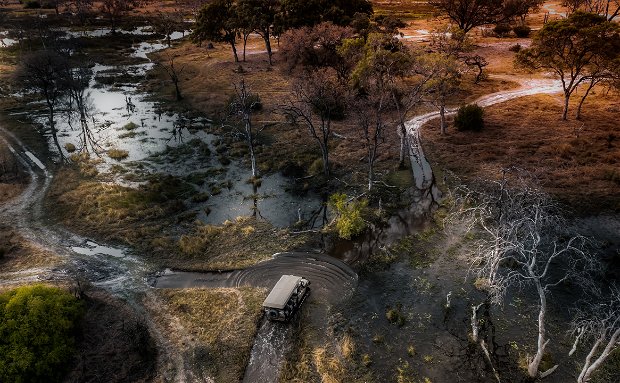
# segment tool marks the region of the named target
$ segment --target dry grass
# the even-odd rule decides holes
[[[244,268],[268,259],[275,253],[296,249],[308,241],[308,235],[290,235],[288,231],[275,228],[267,222],[250,217],[238,217],[234,222],[228,221],[221,226],[205,225],[198,222],[190,233],[182,236],[177,243],[177,248],[172,250],[172,257],[166,260],[167,266],[188,270],[226,270]],[[159,242],[165,248],[171,244]]]
[[[487,178],[497,177],[502,167],[517,166],[532,172],[550,193],[580,209],[611,210],[620,210],[618,189],[620,184],[620,125],[618,121],[620,102],[612,97],[607,97],[600,92],[587,100],[581,121],[561,121],[561,96],[540,95],[528,97],[490,107],[485,110],[485,129],[481,132],[457,132],[452,130],[443,138],[438,132],[438,122],[434,121],[423,129],[427,150],[433,162],[466,178],[480,177]]]
[[[142,243],[147,238],[159,233],[161,228],[158,223],[170,217],[179,211],[180,206],[177,198],[186,191],[183,185],[172,179],[149,184],[139,189],[133,189],[113,184],[104,184],[93,179],[82,177],[77,169],[71,168],[62,168],[54,179],[48,195],[49,207],[53,214],[66,225],[84,234],[97,234],[111,240],[122,241],[131,245]]]
[[[247,288],[233,289],[227,288],[210,289],[156,290],[160,298],[157,305],[151,307],[156,321],[166,338],[178,348],[177,352],[182,352],[188,355],[195,355],[194,368],[205,372],[217,382],[227,382],[240,381],[245,369],[257,330],[257,324],[262,315],[262,302],[266,295],[265,289]]]
[[[128,151],[119,149],[111,149],[107,151],[108,156],[113,159],[119,161],[127,158],[129,155]]]
[[[28,241],[13,229],[2,224],[0,227],[0,276],[4,273],[11,273],[40,268],[50,268],[57,265],[61,262],[61,258],[57,255]]]
[[[294,382],[298,383],[313,382],[345,383],[382,381],[373,377],[368,367],[371,363],[368,356],[361,355],[358,351],[352,335],[347,333],[340,335],[333,334],[331,327],[325,334],[325,329],[322,323],[322,314],[313,313],[309,311],[301,311],[301,318],[293,323],[296,341],[293,346],[294,347],[280,373],[279,382]]]

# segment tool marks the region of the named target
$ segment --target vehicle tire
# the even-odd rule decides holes
[[[270,311],[269,309],[267,313],[268,319],[273,320],[277,320],[279,316],[279,314],[277,310],[271,309]]]

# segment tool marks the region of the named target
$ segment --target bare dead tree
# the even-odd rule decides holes
[[[180,30],[184,30],[183,19],[183,14],[179,10],[175,9],[174,11],[164,11],[158,10],[152,17],[151,22],[156,32],[164,36],[166,40],[168,47],[171,47],[171,35],[175,32]]]
[[[235,92],[233,100],[230,105],[230,113],[238,118],[241,123],[241,127],[239,131],[248,145],[248,150],[250,155],[252,175],[254,178],[258,176],[257,164],[255,152],[256,135],[261,132],[253,127],[252,120],[252,115],[254,111],[261,107],[260,98],[250,90],[242,78],[238,85],[234,83]]]
[[[468,222],[470,229],[480,233],[481,238],[477,242],[477,248],[470,257],[471,271],[477,278],[477,285],[485,290],[490,303],[501,304],[507,289],[514,287],[533,287],[538,297],[539,308],[538,313],[536,354],[528,359],[528,374],[532,377],[544,377],[552,373],[557,365],[546,371],[538,370],[549,341],[545,325],[549,293],[555,287],[595,266],[594,258],[588,253],[586,238],[567,231],[565,222],[558,206],[547,194],[540,190],[528,175],[519,170],[507,169],[499,181],[486,181],[476,188],[461,186],[456,194],[461,207],[457,215]],[[477,325],[476,313],[480,306],[473,308],[472,327],[475,336]]]
[[[329,176],[330,169],[329,162],[329,142],[332,135],[332,120],[344,116],[345,90],[342,85],[328,69],[312,72],[296,82],[293,87],[293,96],[288,103],[282,106],[282,110],[295,124],[299,119],[306,127],[310,135],[317,143],[321,151],[323,163],[323,171],[325,176]]]
[[[368,190],[371,191],[375,179],[374,175],[375,163],[378,156],[379,147],[385,142],[385,130],[387,126],[386,113],[388,111],[390,99],[390,94],[384,90],[374,89],[379,92],[374,92],[361,99],[358,99],[355,105],[356,115],[360,133],[366,149],[366,153],[368,168]]]
[[[598,298],[592,303],[588,303],[579,309],[571,325],[571,334],[575,337],[575,341],[569,355],[572,356],[578,348],[579,344],[587,341],[592,342],[589,351],[586,356],[580,373],[577,379],[577,383],[585,383],[589,381],[593,373],[602,366],[611,353],[620,348],[620,287],[616,285],[612,285],[606,299],[600,299],[601,292],[597,291]]]
[[[67,89],[64,79],[64,71],[67,65],[67,61],[63,57],[56,53],[51,51],[40,51],[24,56],[22,59],[15,74],[15,79],[18,84],[28,91],[32,91],[38,93],[44,100],[48,110],[48,129],[58,150],[61,161],[64,161],[64,155],[58,140],[58,133],[55,118],[58,107],[66,93]]]
[[[164,61],[160,61],[156,64],[163,69],[166,73],[172,82],[175,88],[175,98],[178,102],[183,99],[179,86],[181,75],[185,69],[185,65],[179,66],[175,66],[175,56],[166,56]]]
[[[483,71],[486,66],[488,66],[488,62],[483,56],[477,55],[469,56],[464,57],[464,63],[469,67],[473,67],[477,68],[478,72],[473,83],[478,84],[482,79],[486,78]]]

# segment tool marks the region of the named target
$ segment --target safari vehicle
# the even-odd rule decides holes
[[[302,277],[291,275],[282,275],[263,303],[263,307],[269,320],[287,322],[293,315],[301,305],[309,293],[310,289],[309,286],[310,282],[306,279]]]

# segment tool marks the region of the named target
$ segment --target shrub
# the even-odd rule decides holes
[[[119,161],[127,158],[129,155],[128,151],[119,149],[109,149],[107,153],[109,157],[115,160]]]
[[[499,37],[504,37],[508,35],[512,29],[510,25],[508,24],[500,23],[502,24],[498,24],[493,28],[493,32]]]
[[[65,146],[65,148],[68,153],[72,153],[76,151],[76,148],[74,144],[70,143],[66,143]]]
[[[0,294],[0,382],[56,382],[61,381],[72,358],[75,342],[74,336],[77,325],[84,311],[82,303],[70,294],[57,288],[39,285],[21,287]]]
[[[525,25],[518,25],[513,28],[513,31],[517,37],[521,38],[525,38],[530,36],[531,32],[531,28],[529,26]]]
[[[481,130],[484,126],[483,116],[484,112],[483,108],[482,108],[476,104],[468,104],[470,105],[465,105],[459,108],[456,115],[454,121],[456,129],[460,131],[470,130],[477,131]]]
[[[139,126],[135,123],[130,121],[130,122],[126,124],[121,128],[125,130],[130,131],[137,129]]]
[[[367,205],[367,200],[352,201],[348,203],[346,194],[337,193],[330,196],[329,201],[329,205],[336,210],[337,216],[335,224],[340,238],[349,239],[362,233],[366,227],[366,223],[362,216],[362,211]]]
[[[522,47],[521,45],[517,43],[517,44],[510,46],[508,50],[512,52],[513,52],[517,53],[521,51]]]

